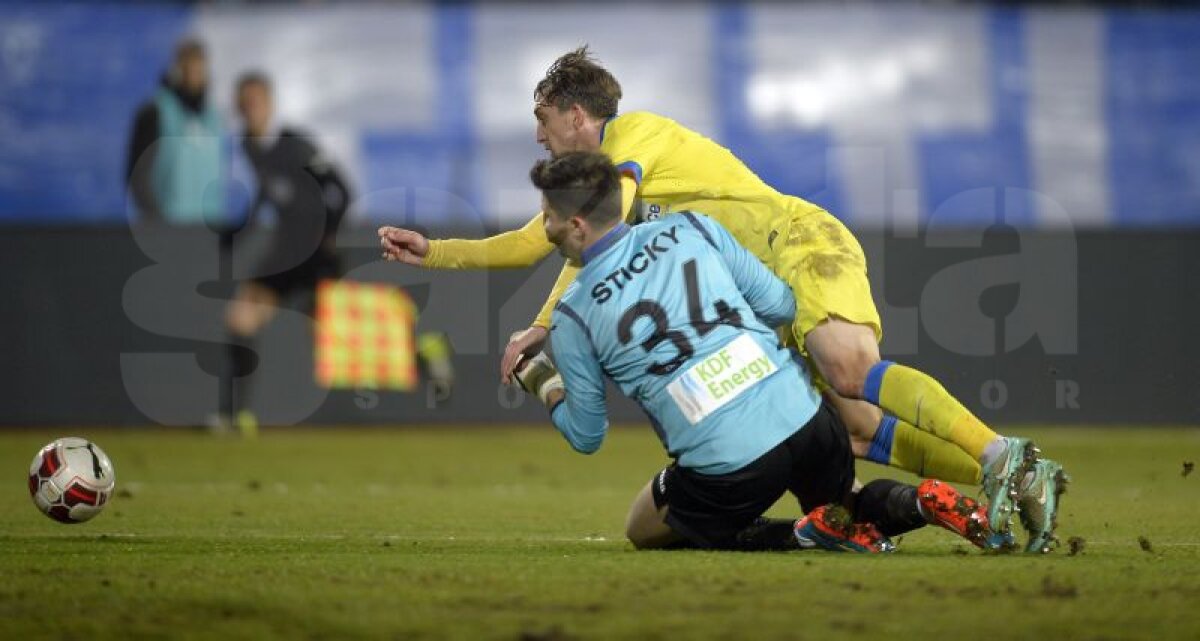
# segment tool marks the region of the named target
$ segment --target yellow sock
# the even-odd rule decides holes
[[[944,389],[942,385],[923,372],[887,361],[881,361],[871,368],[865,385],[864,398],[911,425],[960,447],[976,461],[980,459],[986,446],[998,436]]]
[[[924,478],[934,478],[956,483],[979,484],[981,475],[981,465],[956,445],[919,429],[892,416],[884,416],[875,432],[866,459],[908,471]]]
[[[892,466],[909,471],[923,478],[933,478],[949,482],[976,485],[980,483],[981,465],[958,446],[919,429],[907,423],[897,421],[893,434],[893,440],[889,463]]]

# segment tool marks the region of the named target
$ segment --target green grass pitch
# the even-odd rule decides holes
[[[179,432],[75,429],[0,432],[0,569],[0,639],[525,639],[664,639],[1196,639],[1200,632],[1200,473],[1184,476],[1183,462],[1200,459],[1200,429],[1013,429],[1033,437],[1075,477],[1060,518],[1063,548],[1050,556],[981,555],[946,532],[929,528],[904,537],[897,554],[871,557],[820,552],[768,553],[635,552],[621,537],[626,508],[636,492],[665,459],[648,428],[615,429],[598,455],[578,456],[549,427],[266,430],[255,443]],[[91,437],[110,453],[118,475],[118,494],[102,515],[86,525],[61,526],[38,513],[27,495],[25,473],[31,458],[43,443],[66,434]],[[862,463],[859,477],[872,479],[888,470]],[[795,515],[795,505],[786,497],[771,513]],[[1067,537],[1083,539],[1082,550],[1069,555]]]

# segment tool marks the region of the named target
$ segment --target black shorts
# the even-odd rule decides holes
[[[338,278],[341,272],[340,263],[337,257],[322,252],[318,252],[298,265],[279,272],[253,278],[252,280],[274,291],[281,300],[297,293],[303,293],[311,295],[320,280]]]
[[[804,513],[828,503],[845,501],[852,491],[855,475],[854,458],[846,428],[834,411],[823,402],[817,413],[804,427],[759,458],[737,471],[721,475],[707,475],[673,464],[662,470],[651,483],[656,508],[667,506],[666,523],[676,532],[698,547],[716,549],[733,547],[738,533],[750,525],[789,490],[798,500]]]

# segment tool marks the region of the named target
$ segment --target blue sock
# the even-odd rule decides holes
[[[880,390],[885,372],[894,362],[886,360],[881,360],[873,365],[869,370],[864,382],[863,399],[879,407],[879,398]]]
[[[889,466],[894,435],[894,428],[897,421],[895,417],[885,415],[881,421],[873,438],[867,456],[867,460]]]

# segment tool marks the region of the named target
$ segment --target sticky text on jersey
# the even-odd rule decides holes
[[[667,230],[660,232],[655,236],[639,250],[633,254],[626,265],[610,273],[590,290],[594,300],[598,304],[603,304],[612,298],[614,294],[613,287],[618,291],[622,290],[638,275],[646,271],[651,265],[659,260],[659,256],[667,252],[680,242],[677,236],[679,225],[673,225]]]

